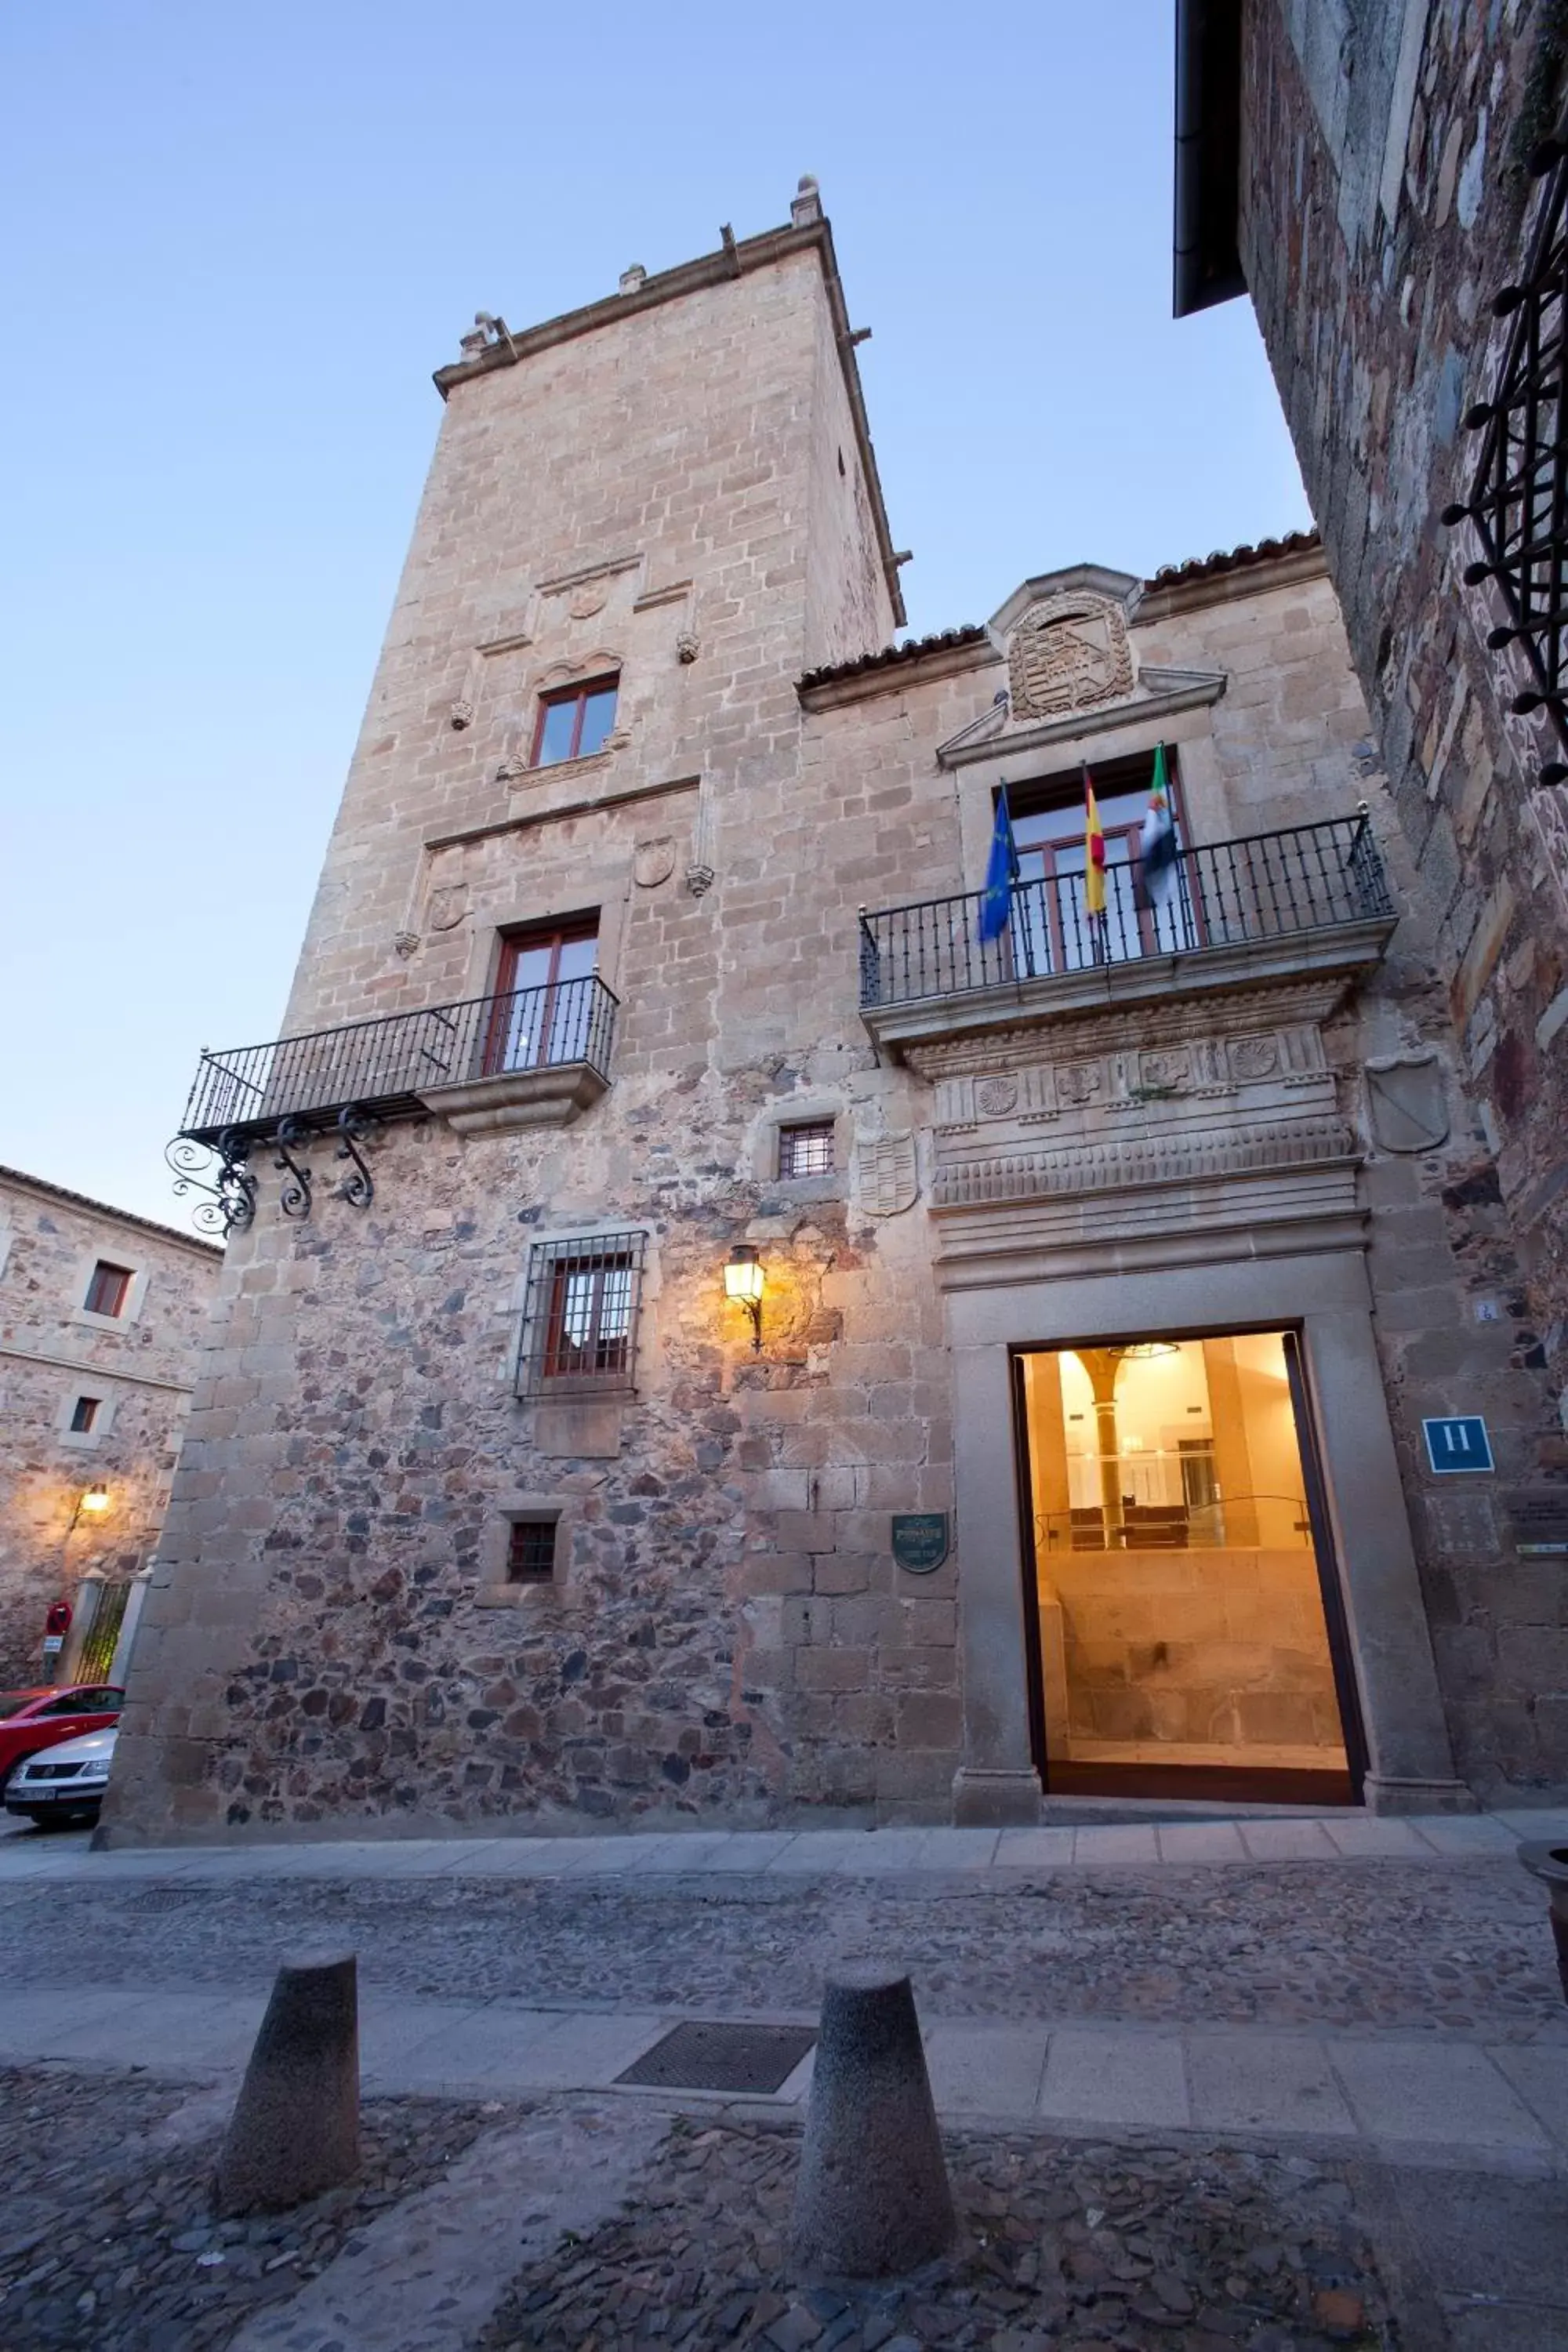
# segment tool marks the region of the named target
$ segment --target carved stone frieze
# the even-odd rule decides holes
[[[1240,1129],[1225,1129],[1200,1133],[1170,1132],[1101,1143],[1056,1147],[937,1167],[932,1204],[941,1209],[1050,1194],[1100,1192],[1120,1187],[1160,1185],[1351,1160],[1358,1155],[1355,1139],[1346,1123],[1335,1118],[1260,1121]]]
[[[1053,1024],[911,1045],[907,1060],[931,1085],[934,1155],[931,1207],[941,1215],[945,1248],[964,1249],[958,1232],[966,1215],[1025,1214],[1026,1205],[1095,1194],[1094,1246],[1116,1247],[1119,1232],[1203,1230],[1237,1187],[1263,1183],[1273,1222],[1320,1215],[1329,1171],[1346,1213],[1352,1211],[1360,1142],[1342,1114],[1338,1083],[1325,1054],[1321,1025],[1338,1008],[1340,983],[1313,976],[1276,985],[1080,1015]],[[1091,1245],[1076,1232],[1074,1250]]]
[[[977,1080],[974,1092],[975,1108],[980,1114],[987,1118],[1004,1117],[1012,1112],[1017,1107],[1019,1088],[1016,1079],[1009,1076],[993,1076]]]

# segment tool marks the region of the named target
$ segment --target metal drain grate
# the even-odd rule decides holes
[[[132,1897],[129,1907],[143,1912],[165,1912],[174,1910],[199,1899],[198,1890],[193,1887],[167,1886],[153,1886]]]
[[[776,2093],[814,2044],[817,2034],[813,2027],[689,2022],[673,2029],[616,2079],[623,2084],[761,2094]]]

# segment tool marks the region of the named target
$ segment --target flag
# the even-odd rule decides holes
[[[1169,790],[1163,742],[1156,747],[1150,803],[1140,835],[1140,877],[1149,902],[1159,902],[1168,886],[1177,855],[1175,832],[1169,806]]]
[[[978,939],[983,945],[997,938],[1008,926],[1011,887],[1019,877],[1019,863],[1010,822],[1005,781],[998,794],[985,882],[979,903]]]
[[[1085,851],[1086,856],[1085,887],[1085,907],[1090,916],[1103,916],[1106,908],[1106,889],[1105,881],[1106,848],[1091,779],[1086,764],[1083,771],[1086,813]]]

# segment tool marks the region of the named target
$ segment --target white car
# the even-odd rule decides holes
[[[6,1812],[29,1816],[40,1828],[96,1820],[108,1780],[118,1732],[110,1727],[47,1748],[16,1766],[5,1783],[4,1802]]]

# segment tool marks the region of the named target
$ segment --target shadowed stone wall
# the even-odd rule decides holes
[[[1568,1443],[1559,1412],[1568,1338],[1568,788],[1535,786],[1547,733],[1504,712],[1518,680],[1483,638],[1497,618],[1487,588],[1466,589],[1459,573],[1477,551],[1468,529],[1444,530],[1440,511],[1466,497],[1478,444],[1460,420],[1489,391],[1501,338],[1491,298],[1518,277],[1540,187],[1525,167],[1560,108],[1568,11],[1552,0],[1458,7],[1392,0],[1350,11],[1310,0],[1263,0],[1245,9],[1242,257],[1389,777],[1413,900],[1420,908],[1477,1118],[1467,1146],[1439,1168],[1406,1161],[1369,1169],[1374,1263],[1400,1293],[1382,1313],[1395,1390],[1447,1389],[1449,1410],[1492,1412],[1490,1373],[1510,1366],[1535,1381],[1536,1409],[1505,1423],[1496,1482],[1438,1487],[1412,1458],[1407,1479],[1424,1523],[1427,1597],[1457,1735],[1470,1770],[1546,1785],[1568,1779],[1568,1582],[1562,1565],[1518,1551],[1525,1528],[1510,1496],[1568,1517]],[[1447,1285],[1457,1267],[1462,1286],[1458,1320],[1417,1337],[1429,1277]]]

